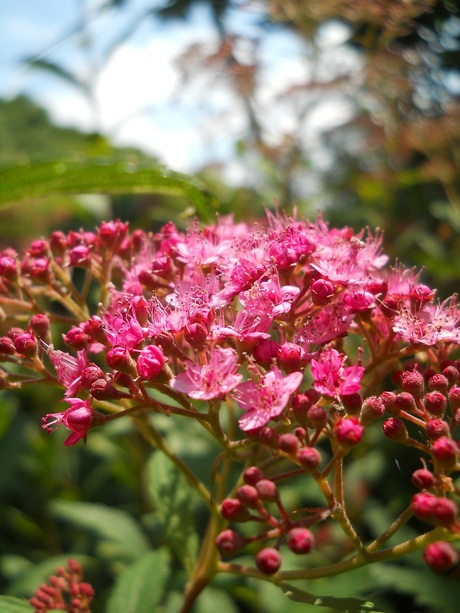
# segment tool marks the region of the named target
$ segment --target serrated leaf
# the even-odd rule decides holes
[[[99,504],[63,501],[59,500],[51,502],[51,511],[54,516],[81,528],[93,534],[102,541],[102,545],[107,544],[111,546],[104,549],[111,558],[121,558],[131,560],[135,560],[149,551],[149,543],[147,538],[133,518],[123,511]]]
[[[355,598],[338,598],[326,596],[316,596],[310,593],[292,586],[283,585],[281,586],[284,593],[290,600],[307,603],[311,605],[323,607],[328,607],[334,610],[340,611],[342,613],[384,613],[382,609],[378,608],[371,602],[362,600]]]
[[[196,558],[198,546],[198,538],[194,526],[193,512],[195,499],[190,490],[190,486],[185,477],[178,471],[173,463],[162,452],[154,452],[149,461],[147,469],[149,491],[156,509],[156,515],[163,528],[165,539],[171,546],[174,552],[189,574],[192,572]]]
[[[0,609],[2,613],[30,613],[34,610],[27,600],[22,598],[18,598],[11,596],[0,596]]]
[[[0,207],[10,204],[28,201],[47,196],[64,194],[68,195],[89,194],[138,194],[153,193],[183,197],[195,207],[197,213],[203,218],[209,217],[211,209],[216,206],[216,199],[201,182],[195,178],[144,162],[115,161],[110,159],[97,160],[90,159],[83,161],[67,160],[42,162],[11,166],[0,169]]]
[[[169,558],[167,550],[162,549],[155,551],[151,551],[125,569],[123,573],[119,576],[108,602],[107,613],[151,613],[160,603],[169,574]]]

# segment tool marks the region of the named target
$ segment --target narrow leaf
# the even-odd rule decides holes
[[[137,194],[152,193],[182,197],[192,204],[201,217],[208,218],[212,208],[216,206],[216,199],[201,182],[194,178],[145,162],[134,163],[126,161],[88,159],[84,161],[67,160],[42,162],[11,166],[0,169],[0,207],[15,203],[29,201],[47,196],[64,194],[71,195],[96,193],[101,194]]]
[[[162,549],[155,551],[151,551],[129,566],[118,578],[108,603],[107,613],[151,613],[160,603],[169,574],[169,564],[168,553],[166,549]]]
[[[33,608],[28,601],[22,598],[18,598],[10,596],[0,596],[0,611],[3,613],[32,613]]]
[[[198,537],[194,528],[193,511],[195,498],[191,495],[190,486],[184,476],[178,471],[173,463],[162,452],[154,452],[148,464],[148,482],[150,494],[156,510],[157,517],[163,528],[165,540],[170,544],[174,552],[189,574],[192,572],[196,559],[198,544]]]
[[[302,602],[317,606],[326,607],[345,613],[384,613],[382,609],[378,608],[371,602],[353,598],[339,598],[324,596],[316,596],[308,592],[299,589],[290,585],[281,586],[284,593],[289,599],[298,602]]]
[[[30,68],[35,69],[39,69],[49,73],[63,80],[67,83],[76,87],[86,94],[87,92],[87,87],[77,76],[65,68],[55,62],[35,57],[26,57],[23,61],[24,64]]]
[[[146,553],[149,549],[149,543],[147,538],[133,518],[123,511],[99,504],[86,503],[82,502],[54,501],[51,505],[51,512],[57,517],[93,534],[102,541],[112,545],[108,550],[111,558],[121,557],[126,559],[133,560]]]

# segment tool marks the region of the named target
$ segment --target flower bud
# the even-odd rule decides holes
[[[136,365],[133,359],[125,347],[117,346],[109,350],[106,355],[106,361],[109,367],[115,370],[131,375],[135,376],[136,372]]]
[[[257,568],[263,573],[269,575],[275,574],[279,569],[281,565],[281,556],[278,550],[272,547],[266,547],[258,552],[255,559]]]
[[[17,352],[22,355],[29,357],[33,357],[37,352],[37,341],[34,335],[28,332],[23,332],[22,334],[18,334],[13,340],[14,346]]]
[[[399,415],[400,409],[396,403],[396,394],[393,392],[385,391],[379,396],[383,404],[385,412],[391,415]]]
[[[276,446],[278,439],[278,434],[276,430],[267,426],[257,431],[257,436],[261,443],[270,446]]]
[[[50,328],[50,321],[47,315],[41,314],[34,314],[29,323],[29,328],[37,338],[43,339],[47,343],[51,343]]]
[[[292,343],[284,342],[279,348],[277,356],[279,363],[285,372],[289,374],[296,371],[299,371],[301,367],[301,360],[302,352],[301,348],[297,345]]]
[[[245,546],[247,541],[244,536],[237,532],[230,529],[226,529],[217,535],[215,542],[216,546],[222,556],[227,556],[231,555],[237,552]]]
[[[294,434],[288,433],[279,435],[278,444],[279,449],[290,455],[295,455],[297,452],[299,444],[298,438]]]
[[[254,485],[259,495],[261,500],[269,502],[273,502],[277,500],[279,496],[276,484],[272,481],[268,479],[261,479]]]
[[[221,507],[221,513],[224,518],[230,521],[239,522],[244,522],[250,520],[250,514],[247,508],[239,499],[235,498],[227,498],[222,501]]]
[[[424,552],[424,560],[427,565],[437,572],[444,572],[453,568],[459,562],[459,556],[456,550],[452,546],[451,544],[443,541],[438,541],[427,546]]]
[[[376,396],[370,396],[364,400],[360,411],[359,420],[362,425],[366,426],[373,422],[382,416],[385,410],[384,404],[380,397]]]
[[[396,395],[395,401],[395,405],[398,410],[407,412],[412,413],[416,412],[417,406],[414,397],[408,392],[402,392]]]
[[[449,427],[448,423],[441,419],[434,419],[426,422],[425,427],[425,431],[427,435],[431,440],[435,440],[441,437],[445,437],[449,432]]]
[[[416,488],[421,489],[430,489],[434,487],[436,483],[436,479],[433,473],[426,469],[422,468],[418,469],[412,473],[412,483]]]
[[[241,503],[248,507],[253,508],[257,508],[259,504],[259,494],[256,488],[251,485],[246,484],[236,489],[236,496]]]
[[[444,498],[438,497],[433,494],[426,492],[421,492],[413,496],[411,506],[416,516],[432,524],[449,527],[455,522],[457,511],[457,507],[454,501],[448,498]]]
[[[13,355],[16,353],[16,349],[14,343],[12,339],[6,336],[2,336],[4,337],[0,337],[0,356],[3,355]]]
[[[439,391],[431,391],[424,396],[424,405],[426,410],[432,415],[441,417],[444,413],[446,407],[447,401],[445,395]]]
[[[192,348],[198,350],[203,348],[208,336],[208,331],[206,327],[201,323],[194,322],[187,326],[184,330],[184,336],[185,340],[189,343]]]
[[[317,449],[310,447],[304,447],[298,451],[297,457],[302,466],[308,470],[313,470],[317,468],[320,464],[322,459],[320,453]]]
[[[340,396],[340,399],[348,415],[357,415],[359,414],[363,404],[363,400],[361,394],[357,393],[348,394]]]
[[[449,365],[442,370],[442,374],[447,378],[449,387],[455,386],[458,382],[460,377],[458,366],[457,364],[457,367],[453,365]]]
[[[254,486],[255,484],[263,478],[263,473],[259,468],[255,466],[251,466],[246,469],[243,474],[243,479],[246,484]]]
[[[91,252],[89,247],[85,245],[77,245],[69,251],[69,262],[70,266],[74,267],[78,267],[89,268],[91,261]]]
[[[314,404],[307,412],[307,424],[309,428],[319,429],[325,427],[327,423],[327,413],[325,409],[318,404]]]
[[[140,351],[137,361],[137,370],[140,377],[145,380],[149,380],[154,378],[161,372],[166,361],[162,348],[155,345],[149,345]]]
[[[390,439],[395,441],[402,442],[406,440],[408,436],[407,430],[403,422],[396,418],[390,418],[384,422],[383,426],[383,430],[386,437]]]
[[[334,426],[334,431],[337,441],[344,447],[350,447],[358,444],[361,440],[364,433],[364,428],[360,424],[356,417],[352,416],[347,418],[340,419]]]
[[[442,436],[434,441],[431,448],[431,452],[433,456],[444,469],[451,470],[455,467],[459,451],[457,443],[448,436]]]
[[[401,386],[404,391],[408,393],[412,396],[416,398],[420,398],[423,394],[424,390],[424,380],[423,376],[419,371],[415,370],[411,370],[409,371],[404,371],[401,375]]]
[[[279,343],[276,342],[270,339],[262,339],[256,346],[254,349],[253,354],[254,359],[261,365],[269,365],[278,355],[278,351],[280,347]]]
[[[326,304],[334,296],[335,292],[335,288],[334,284],[330,281],[325,279],[318,279],[312,283],[310,287],[311,297],[313,304],[320,306]]]
[[[452,387],[449,392],[448,397],[451,408],[453,412],[460,408],[460,387]]]
[[[314,544],[314,537],[312,533],[308,529],[300,527],[296,527],[291,529],[288,533],[286,538],[286,542],[290,550],[294,553],[299,555],[306,554],[310,552]]]
[[[0,274],[3,278],[13,282],[17,281],[18,277],[18,269],[16,265],[16,261],[12,257],[6,256],[2,256],[0,259]]]
[[[448,390],[448,381],[447,377],[442,374],[433,374],[428,380],[428,387],[430,390],[439,392],[442,394],[446,394]]]
[[[70,328],[68,332],[63,335],[63,339],[66,344],[75,349],[78,350],[86,349],[88,345],[88,337],[86,333],[79,327],[75,326]]]

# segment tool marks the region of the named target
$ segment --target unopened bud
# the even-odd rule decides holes
[[[444,572],[450,570],[457,565],[459,558],[457,551],[453,548],[451,544],[443,541],[438,541],[427,546],[423,555],[425,563],[437,572]]]
[[[263,573],[269,575],[275,574],[279,570],[282,561],[281,556],[278,550],[272,547],[266,547],[257,553],[255,561],[258,569]]]
[[[344,447],[350,447],[359,443],[363,437],[364,429],[355,416],[341,419],[334,425],[334,431],[337,441]]]
[[[233,554],[237,552],[245,546],[247,541],[244,536],[237,532],[230,529],[227,529],[218,534],[215,540],[216,547],[217,547],[221,555],[228,556]]]
[[[408,435],[406,427],[402,421],[396,418],[390,418],[384,422],[383,426],[383,430],[386,437],[390,439],[395,441],[402,442],[407,439]]]
[[[310,530],[300,527],[296,527],[291,529],[288,533],[286,538],[286,542],[290,550],[296,554],[300,555],[309,553],[314,545],[314,537]]]

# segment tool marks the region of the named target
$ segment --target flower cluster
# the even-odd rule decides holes
[[[42,584],[36,591],[34,595],[30,600],[30,604],[34,607],[34,613],[45,613],[46,611],[59,610],[67,611],[69,613],[90,613],[90,605],[94,595],[94,590],[90,584],[82,581],[82,569],[80,564],[74,559],[69,559],[68,564],[68,568],[61,567],[57,569],[56,575],[49,577],[48,584]]]
[[[421,283],[418,272],[398,266],[389,268],[380,233],[330,228],[319,215],[315,222],[268,213],[265,223],[236,223],[229,217],[202,228],[195,222],[183,233],[171,222],[155,234],[130,229],[123,221],[105,222],[94,232],[54,232],[48,240],[36,240],[22,256],[8,248],[0,253],[0,303],[10,327],[0,339],[0,387],[15,389],[26,383],[46,382],[62,386],[70,409],[43,417],[43,428],[50,431],[61,424],[70,431],[65,445],[85,441],[90,430],[120,416],[151,412],[195,418],[236,461],[247,461],[249,449],[258,449],[259,457],[273,466],[269,477],[247,477],[222,503],[222,516],[228,521],[255,521],[269,525],[259,536],[242,536],[227,528],[216,538],[219,550],[232,554],[248,543],[272,537],[276,542],[255,559],[262,572],[275,573],[280,566],[279,547],[284,543],[297,554],[309,552],[314,540],[309,528],[330,516],[338,520],[360,554],[366,549],[350,528],[344,509],[341,475],[342,459],[365,438],[366,429],[382,418],[384,436],[425,454],[424,466],[412,478],[416,492],[408,511],[457,535],[459,528],[453,475],[459,468],[458,425],[460,421],[460,393],[459,378],[460,310],[455,296],[439,302],[435,291]],[[284,510],[275,483],[297,474],[306,474],[315,481],[326,503],[301,520]],[[54,323],[68,326],[61,338],[53,338]],[[274,470],[277,461],[291,464],[289,470]],[[279,519],[265,506],[274,503]],[[17,325],[28,318],[26,330]]]

